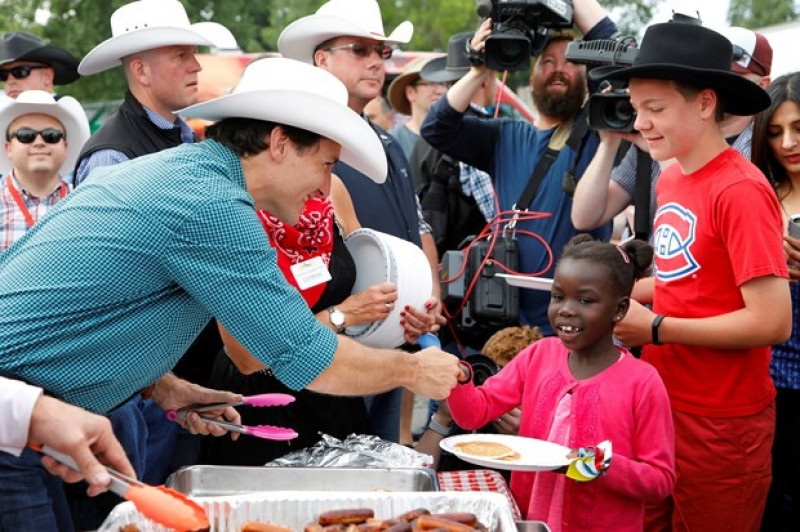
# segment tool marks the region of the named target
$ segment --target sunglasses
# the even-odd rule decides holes
[[[9,69],[0,70],[0,81],[4,82],[8,80],[9,74],[13,75],[15,79],[24,79],[28,77],[33,70],[48,68],[45,66],[40,66],[25,65],[21,66],[17,66]]]
[[[349,49],[354,56],[361,58],[368,58],[374,50],[382,59],[390,59],[393,53],[392,48],[382,43],[374,44],[366,44],[359,42],[358,42],[325,48],[326,51],[335,51],[345,49]]]
[[[41,135],[44,142],[48,144],[56,144],[65,138],[65,132],[57,129],[49,128],[38,131],[30,128],[20,128],[7,134],[7,140],[10,142],[12,138],[16,138],[20,143],[26,144],[30,144],[34,142],[37,136]]]
[[[733,62],[740,62],[749,58],[750,61],[753,62],[760,67],[762,73],[766,76],[767,69],[762,62],[761,62],[741,47],[737,45],[733,45]]]

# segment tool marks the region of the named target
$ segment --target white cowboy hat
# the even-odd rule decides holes
[[[80,152],[83,146],[90,136],[90,126],[86,115],[80,103],[74,98],[67,96],[62,97],[56,101],[52,95],[46,91],[38,90],[28,90],[20,93],[16,99],[9,98],[4,95],[0,96],[0,129],[5,140],[9,125],[18,117],[29,114],[42,114],[54,117],[63,125],[66,134],[67,150],[65,159],[60,169],[60,175],[65,176],[73,170]],[[11,169],[13,165],[4,149],[0,154],[0,174],[5,173]]]
[[[363,118],[349,108],[347,89],[339,79],[322,69],[288,58],[264,58],[250,63],[242,74],[242,78],[230,94],[190,106],[175,112],[184,116],[214,120],[237,117],[255,119],[293,126],[319,134],[342,145],[341,160],[363,173],[379,184],[384,182],[387,174],[387,162],[380,139]]]
[[[304,17],[293,22],[283,30],[278,39],[278,49],[283,56],[313,64],[314,49],[322,43],[333,38],[343,36],[354,36],[392,43],[409,43],[413,34],[413,24],[409,21],[405,21],[398,25],[390,35],[385,34],[379,5],[376,0],[330,0],[317,10],[315,14]]]
[[[110,17],[112,37],[99,44],[87,53],[78,66],[78,72],[85,76],[105,71],[120,65],[122,58],[135,53],[171,45],[198,45],[209,46],[213,45],[212,41],[190,23],[183,5],[177,0],[138,0],[118,8]]]

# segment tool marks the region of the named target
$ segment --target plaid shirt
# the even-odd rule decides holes
[[[4,251],[23,236],[29,229],[23,211],[19,206],[12,195],[8,183],[9,179],[20,195],[35,223],[56,205],[72,188],[67,182],[61,181],[48,196],[40,198],[30,195],[13,177],[13,171],[0,178],[0,252]]]

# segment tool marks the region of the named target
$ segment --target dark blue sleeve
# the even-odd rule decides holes
[[[473,116],[468,116],[452,108],[444,95],[431,106],[421,127],[421,136],[435,148],[455,159],[492,174],[493,170],[495,149],[500,133],[500,127],[503,120],[478,118]]]

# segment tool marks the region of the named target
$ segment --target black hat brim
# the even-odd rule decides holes
[[[589,78],[593,81],[615,80],[620,81],[628,81],[633,78],[641,78],[683,82],[691,85],[711,88],[718,94],[724,111],[733,115],[746,116],[753,115],[769,107],[771,101],[768,93],[751,80],[729,71],[693,68],[674,64],[664,64],[655,63],[645,65],[626,67],[607,66],[594,68],[589,73]]]
[[[80,77],[77,70],[79,61],[67,51],[57,47],[47,45],[32,50],[17,57],[7,59],[0,64],[16,62],[32,62],[45,64],[53,68],[54,74],[53,85],[65,85],[74,82]]]
[[[468,66],[461,68],[447,68],[447,56],[430,60],[420,71],[420,76],[427,81],[438,83],[445,83],[457,81],[463,77],[469,71],[470,67]]]

